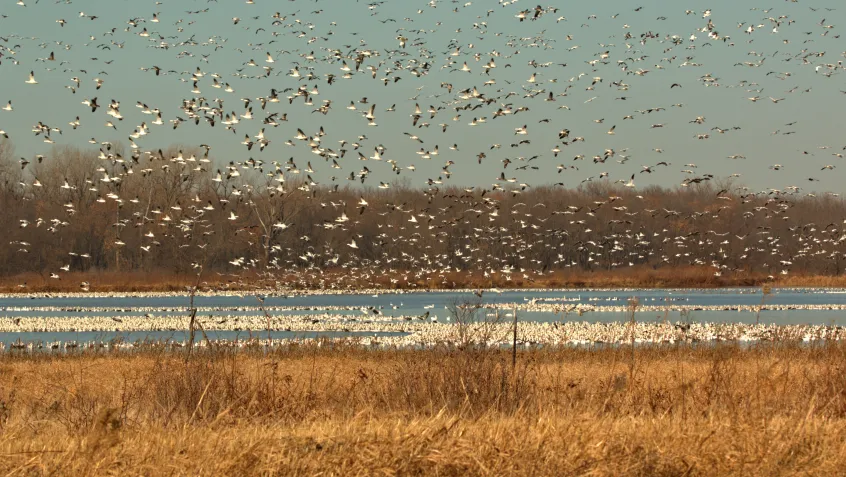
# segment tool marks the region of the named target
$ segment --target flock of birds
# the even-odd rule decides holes
[[[316,291],[300,293],[299,298],[311,297],[312,304],[284,304],[297,296],[245,295],[212,291],[202,298],[208,303],[193,307],[204,345],[235,348],[281,346],[294,342],[312,343],[339,342],[365,346],[414,348],[472,343],[500,347],[511,343],[516,312],[518,325],[517,339],[520,346],[653,344],[730,341],[739,342],[778,341],[801,342],[835,341],[846,339],[846,328],[833,324],[756,324],[761,312],[783,311],[814,312],[846,309],[839,299],[825,305],[813,299],[796,304],[766,303],[755,296],[741,300],[750,290],[738,289],[717,293],[739,298],[728,303],[710,304],[686,293],[626,298],[626,291],[610,295],[572,294],[573,290],[563,296],[527,297],[515,302],[486,302],[484,295],[495,291],[465,290],[460,293],[410,293],[349,297],[355,304],[320,304],[327,295]],[[33,295],[23,298],[10,295],[11,304],[0,308],[0,351],[70,351],[178,349],[186,346],[185,316],[189,308],[165,304],[159,299],[180,297],[175,293],[98,294],[112,302],[108,307],[78,301],[87,294],[74,293],[54,296]],[[715,311],[744,313],[734,322],[698,321]],[[842,290],[812,289],[797,291],[801,294],[843,294]],[[364,307],[362,298],[371,299],[377,304]],[[596,314],[602,315],[593,322],[582,321]],[[610,322],[604,321],[615,316],[628,318]],[[42,335],[49,335],[49,341],[37,338]],[[413,303],[403,304],[403,295]],[[691,312],[697,313],[696,321],[691,320]],[[629,320],[636,311],[637,322]],[[27,334],[26,341],[19,337],[22,332]],[[679,321],[670,320],[678,312]]]
[[[482,326],[489,324],[507,325],[512,322],[515,313],[531,313],[530,318],[520,320],[528,323],[546,326],[560,318],[567,322],[573,318],[595,313],[620,317],[633,311],[632,306],[597,305],[582,303],[573,304],[503,303],[495,305],[471,304],[447,306],[440,310],[427,306],[422,314],[410,314],[396,306],[392,312],[380,306],[350,307],[311,307],[293,310],[285,307],[271,307],[258,309],[234,308],[197,309],[203,329],[210,331],[242,331],[253,334],[263,331],[281,332],[402,333],[418,332],[434,324],[446,325],[445,331],[461,321],[466,312],[475,313],[471,321]],[[63,315],[44,308],[30,309],[9,309],[10,314],[0,317],[0,333],[159,332],[176,332],[185,330],[186,309],[171,311],[155,307],[146,313],[139,309],[129,309],[121,311],[88,308],[73,315]],[[797,305],[775,304],[752,305],[643,305],[633,309],[651,316],[665,316],[665,322],[671,312],[686,316],[693,312],[729,311],[752,314],[752,322],[763,311],[841,311],[846,309],[845,304],[813,304]]]
[[[727,11],[659,9],[625,4],[615,15],[574,17],[562,6],[525,6],[516,0],[483,3],[434,0],[426,2],[351,2],[341,8],[364,18],[354,24],[319,2],[284,2],[285,12],[264,13],[261,0],[247,0],[238,8],[214,2],[186,11],[182,2],[159,1],[141,14],[127,14],[120,25],[103,21],[116,15],[111,6],[88,2],[80,13],[66,16],[81,0],[22,1],[5,5],[0,20],[0,71],[5,83],[18,82],[24,94],[2,101],[0,141],[30,144],[33,136],[51,148],[20,159],[19,187],[28,200],[37,201],[48,183],[39,176],[61,144],[96,148],[99,162],[80,182],[67,177],[49,193],[67,196],[64,216],[21,218],[17,226],[60,232],[75,219],[78,199],[115,205],[114,246],[126,247],[131,229],[142,231],[139,254],[154,254],[164,239],[204,250],[209,220],[225,221],[259,237],[256,249],[227,259],[230,271],[340,268],[373,279],[389,270],[414,276],[479,261],[474,244],[492,235],[518,256],[534,245],[512,231],[530,229],[556,237],[562,234],[534,212],[548,207],[542,196],[503,209],[501,197],[526,198],[538,184],[573,187],[597,181],[619,189],[605,200],[570,204],[552,212],[581,233],[576,244],[586,263],[603,260],[614,268],[660,258],[657,263],[713,266],[715,276],[733,268],[721,253],[699,256],[697,246],[728,243],[730,229],[700,235],[628,229],[632,215],[682,219],[679,210],[645,205],[641,180],[682,175],[673,185],[689,189],[732,175],[720,171],[755,154],[755,148],[732,112],[713,118],[684,104],[715,93],[737,102],[735,107],[785,119],[773,136],[794,136],[799,164],[770,164],[770,171],[788,170],[793,185],[756,192],[745,186],[721,190],[715,195],[727,206],[693,213],[707,221],[726,208],[745,205],[743,216],[761,214],[774,223],[785,216],[795,198],[815,193],[806,187],[837,168],[846,146],[798,142],[805,132],[792,117],[807,96],[836,83],[844,68],[836,21],[839,9],[810,7],[796,0],[771,8],[750,7],[745,21],[735,21]],[[807,254],[827,255],[846,238],[839,223],[792,227],[799,244],[786,256],[776,235],[749,237],[744,254],[776,254],[775,273],[787,274],[794,261]],[[145,198],[123,192],[126,182],[165,173],[184,181],[201,173],[217,195],[184,203],[151,193]],[[297,225],[299,249],[280,245],[298,219],[283,212],[262,215],[257,204],[260,193],[273,202],[296,196],[337,214],[333,221]],[[419,206],[376,202],[376,191],[395,188],[397,176],[408,177],[426,200]],[[548,262],[488,264],[484,272],[533,278],[550,271]],[[370,214],[401,216],[404,227],[364,231],[359,224]],[[350,238],[342,244],[314,244],[309,230],[348,230]],[[431,254],[414,243],[430,234],[454,244],[449,253]],[[592,220],[606,211],[620,235],[592,236]],[[38,8],[40,24],[14,35],[16,17]],[[638,248],[649,240],[678,247],[675,253]],[[238,11],[225,28],[209,28],[223,12]],[[17,114],[38,118],[27,135],[22,134]],[[471,215],[496,225],[459,229]],[[577,265],[574,260],[553,252],[553,268]],[[356,201],[335,201],[351,187],[361,189]],[[19,239],[6,245],[28,254],[31,244]],[[55,250],[84,261],[89,250]],[[69,264],[48,272],[54,280],[73,270]],[[168,151],[163,141],[199,140]],[[735,64],[724,64],[734,50],[748,58]],[[666,151],[661,142],[673,139],[684,147]],[[706,161],[701,167],[688,158],[693,150]],[[401,257],[391,257],[391,248],[406,245]],[[376,258],[363,262],[358,255],[375,250]],[[599,29],[601,42],[582,43]],[[445,193],[451,184],[461,185],[462,194]],[[715,158],[726,146],[740,150]],[[429,207],[435,198],[446,207]]]
[[[241,317],[244,323],[256,326],[251,330],[241,326],[235,331],[209,323],[200,346],[231,347],[240,348],[252,346],[259,347],[286,345],[293,341],[310,342],[341,342],[374,347],[425,348],[441,345],[465,345],[471,343],[494,347],[511,345],[513,338],[513,327],[509,322],[487,323],[458,327],[451,323],[423,323],[407,322],[381,323],[376,326],[371,322],[358,321],[317,314],[316,323],[299,319],[275,319],[271,330],[262,329],[262,319],[257,317]],[[516,331],[519,346],[581,345],[659,344],[775,341],[813,343],[846,339],[846,327],[830,325],[784,325],[766,324],[665,322],[611,323],[571,321],[562,323],[520,322]],[[94,339],[81,343],[76,339],[47,342],[18,340],[8,343],[9,350],[47,351],[94,350],[106,348],[120,350],[160,348],[172,349],[185,347],[187,341],[175,320],[174,327],[155,331],[138,323],[136,330],[148,336],[138,339]],[[29,319],[21,323],[35,332],[46,325],[43,320]],[[68,323],[69,328],[79,332],[89,327],[83,319]],[[6,350],[7,343],[0,340],[0,351]],[[0,327],[8,329],[8,324],[0,318]]]

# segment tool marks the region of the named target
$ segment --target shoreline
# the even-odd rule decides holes
[[[266,288],[246,289],[200,289],[195,293],[195,297],[233,297],[252,298],[257,296],[292,298],[312,296],[363,295],[439,294],[456,293],[460,294],[481,292],[490,294],[513,293],[580,293],[625,292],[646,292],[659,290],[670,292],[703,292],[724,293],[733,292],[737,294],[760,293],[761,287],[756,286],[725,286],[721,287],[591,287],[575,288],[571,287],[545,288],[518,287],[510,288],[501,287],[479,288],[442,288],[420,289],[395,288],[323,289]],[[0,299],[77,298],[127,298],[131,297],[146,298],[189,297],[188,291],[165,291],[161,290],[139,291],[86,291],[40,290],[25,292],[0,291]],[[799,290],[816,293],[846,294],[846,286],[779,285],[774,283],[770,290]]]
[[[446,291],[491,289],[530,291],[582,291],[622,289],[638,290],[657,289],[711,289],[763,287],[786,288],[846,288],[846,275],[795,275],[771,277],[763,273],[739,272],[731,276],[716,277],[711,270],[693,267],[669,269],[634,268],[609,271],[558,271],[522,276],[507,276],[500,273],[492,273],[488,276],[473,270],[424,275],[403,279],[414,273],[404,270],[379,271],[370,281],[353,278],[344,270],[332,269],[309,275],[299,271],[278,274],[271,277],[260,275],[252,271],[239,275],[208,271],[200,275],[189,273],[177,273],[159,270],[118,272],[97,270],[65,273],[57,280],[34,272],[0,277],[0,297],[23,294],[74,293],[87,290],[93,293],[172,293],[187,294],[187,290],[199,282],[199,291],[236,294],[249,292],[344,293],[359,291],[366,293],[384,293],[392,291]]]

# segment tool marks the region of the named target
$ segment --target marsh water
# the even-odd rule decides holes
[[[271,315],[317,315],[328,313],[335,315],[367,316],[368,309],[377,308],[384,318],[428,315],[446,320],[450,305],[478,301],[490,306],[502,305],[504,313],[511,313],[506,304],[516,303],[528,305],[532,303],[592,305],[600,309],[579,315],[538,311],[529,306],[518,311],[518,319],[530,321],[577,321],[610,322],[627,320],[629,316],[625,308],[630,298],[637,298],[640,308],[636,315],[638,321],[665,320],[673,321],[754,323],[758,318],[762,323],[785,324],[815,324],[846,325],[846,310],[828,309],[846,306],[846,289],[775,289],[764,298],[761,288],[733,288],[684,290],[676,289],[577,291],[521,291],[485,292],[480,300],[471,292],[453,292],[447,291],[362,294],[314,294],[290,296],[265,296],[263,304]],[[0,316],[8,318],[43,317],[52,318],[98,316],[187,316],[188,300],[186,296],[148,297],[45,297],[16,297],[0,299]],[[132,341],[148,339],[154,340],[185,339],[181,332],[122,332],[115,330],[104,330],[99,332],[71,333],[0,333],[0,342],[10,343],[18,341],[107,341],[117,337]],[[244,315],[263,315],[258,299],[253,295],[237,296],[197,296],[194,302],[203,316]],[[294,333],[279,331],[270,333],[274,339],[345,336],[344,332]],[[241,339],[250,337],[250,331],[210,331],[211,339]],[[764,307],[758,315],[755,310],[763,301]],[[263,337],[267,337],[267,332],[252,332]],[[688,311],[677,310],[679,306],[688,307]]]

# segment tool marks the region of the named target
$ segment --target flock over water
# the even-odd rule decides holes
[[[643,341],[838,337],[843,300],[785,299],[789,291],[736,300],[702,299],[693,291],[639,296],[567,290],[547,293],[490,290],[496,283],[549,284],[557,272],[699,270],[712,280],[757,275],[774,282],[797,273],[839,275],[846,264],[846,205],[841,197],[844,144],[837,126],[844,99],[841,25],[846,7],[834,2],[728,2],[692,9],[670,1],[647,4],[526,5],[518,1],[390,1],[352,2],[180,1],[106,3],[80,0],[17,0],[0,6],[0,220],[7,232],[0,247],[1,276],[37,273],[51,284],[68,284],[89,297],[37,298],[24,277],[1,303],[0,335],[51,333],[152,333],[156,336],[185,329],[186,304],[161,295],[130,299],[100,295],[91,271],[191,274],[201,289],[208,279],[238,285],[253,280],[274,291],[306,288],[322,290],[307,305],[229,297],[218,303],[206,291],[195,310],[209,332],[325,333],[378,335],[356,338],[406,346],[430,345],[466,332],[455,306],[421,293],[345,301],[343,292],[382,285],[402,289],[477,287],[473,322],[497,321],[483,341],[496,346],[508,313],[525,315],[519,326],[525,343],[565,343]],[[671,314],[706,316],[720,324],[679,325]],[[651,317],[635,326],[621,323],[628,312]],[[590,325],[569,320],[573,316],[596,320]]]
[[[369,290],[354,294],[310,292],[271,293],[258,295],[208,294],[195,297],[196,314],[205,345],[229,346],[271,345],[294,342],[346,341],[371,346],[421,347],[469,342],[500,346],[511,342],[516,312],[519,343],[523,346],[737,341],[752,342],[779,340],[806,342],[842,339],[845,328],[846,290],[810,289],[778,289],[765,296],[760,289],[722,289],[718,290],[629,290],[595,291],[584,290],[506,291],[479,290],[387,293]],[[15,295],[3,297],[5,306],[0,309],[0,342],[5,348],[52,349],[106,348],[133,349],[153,346],[175,348],[186,345],[189,309],[184,294],[80,294],[59,295]]]

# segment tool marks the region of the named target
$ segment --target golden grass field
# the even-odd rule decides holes
[[[521,351],[513,368],[510,351],[469,349],[367,350],[343,345],[293,346],[271,352],[217,350],[188,355],[150,351],[53,356],[4,354],[0,360],[0,471],[4,475],[612,475],[843,475],[846,453],[846,344],[800,346],[786,342],[743,348],[737,345],[546,349]]]
[[[371,288],[394,289],[401,288],[410,289],[505,288],[707,288],[772,285],[778,287],[846,287],[846,275],[823,275],[803,274],[779,275],[771,279],[765,273],[739,273],[718,277],[714,276],[711,267],[680,267],[653,269],[649,267],[635,267],[626,269],[586,271],[575,270],[550,272],[542,276],[526,279],[520,274],[513,274],[508,281],[502,273],[485,278],[481,273],[464,271],[391,282],[391,277],[402,277],[402,273],[376,274],[372,281],[351,280],[346,270],[327,270],[320,273],[298,274],[281,274],[274,278],[261,277],[251,271],[236,275],[205,271],[200,278],[201,289],[225,289],[241,291],[281,285],[301,289],[320,289],[329,284],[351,289]],[[193,273],[176,273],[162,270],[146,271],[93,271],[63,273],[58,280],[42,274],[29,273],[0,277],[0,293],[45,292],[81,292],[81,282],[89,283],[91,292],[182,292],[197,283],[197,275]]]

